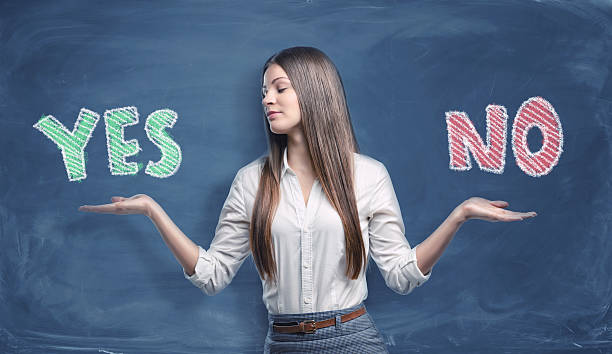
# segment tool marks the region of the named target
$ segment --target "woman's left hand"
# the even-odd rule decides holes
[[[499,200],[493,201],[478,197],[471,197],[458,206],[457,210],[461,216],[462,221],[466,221],[470,219],[480,219],[494,222],[503,221],[519,221],[528,218],[534,217],[538,214],[533,211],[529,212],[517,212],[504,209],[509,206],[508,202]]]

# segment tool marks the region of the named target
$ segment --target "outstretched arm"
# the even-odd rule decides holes
[[[184,276],[208,295],[214,295],[226,287],[232,280],[238,270],[250,252],[249,241],[249,221],[245,207],[241,180],[239,171],[233,181],[229,193],[223,206],[210,248],[206,250],[189,239],[174,223],[159,204],[149,197],[143,194],[139,194],[130,198],[118,197],[112,197],[112,204],[80,206],[79,210],[83,211],[116,214],[140,214],[147,215],[155,225],[166,244],[183,268]]]
[[[504,201],[490,201],[482,198],[472,197],[457,206],[441,225],[426,239],[414,248],[410,247],[405,235],[405,230],[398,201],[388,172],[385,166],[381,163],[378,167],[376,182],[371,192],[372,198],[370,203],[369,226],[369,247],[372,258],[377,264],[388,287],[399,294],[406,295],[429,279],[434,265],[438,260],[454,235],[462,224],[468,220],[474,218],[492,221],[516,221],[535,216],[536,212],[522,213],[502,209],[509,205]]]
[[[112,204],[96,205],[84,205],[78,208],[81,211],[123,215],[128,214],[140,214],[148,216],[155,225],[162,237],[165,243],[185,270],[193,274],[198,257],[198,246],[185,235],[174,223],[159,204],[153,199],[147,195],[143,194],[138,194],[128,198],[117,196],[111,198]]]
[[[161,235],[165,243],[174,255],[184,269],[187,275],[192,276],[195,272],[195,268],[199,254],[199,247],[179,229],[159,204],[152,200],[149,209],[148,216],[154,224]]]
[[[536,216],[536,212],[516,212],[504,209],[510,204],[504,201],[490,201],[486,199],[477,197],[472,197],[465,201],[455,208],[442,224],[425,240],[416,246],[417,261],[417,265],[423,274],[427,274],[439,259],[461,225],[469,219],[480,219],[494,222],[501,221],[517,221]]]

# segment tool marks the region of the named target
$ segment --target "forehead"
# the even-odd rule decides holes
[[[281,77],[287,78],[288,81],[288,76],[282,67],[277,64],[271,64],[266,70],[264,74],[263,82],[264,86],[266,86],[275,79]],[[281,80],[277,80],[276,82],[277,82]]]

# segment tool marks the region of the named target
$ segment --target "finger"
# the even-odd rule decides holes
[[[515,218],[517,217],[521,219],[518,220],[523,220],[528,218],[535,217],[537,214],[534,212],[529,212],[525,213],[513,213],[512,217]]]
[[[117,202],[125,200],[126,198],[118,196],[113,196],[111,199],[112,202]]]
[[[529,217],[533,217],[537,216],[537,213],[532,211],[530,212],[510,212],[513,213],[515,215],[520,215],[521,217],[525,217],[525,218]]]
[[[499,219],[502,221],[510,222],[515,221],[519,221],[523,220],[523,217],[519,216],[505,216]]]
[[[510,205],[509,204],[509,203],[505,201],[497,200],[495,201],[491,201],[490,203],[495,206],[498,207],[504,208]]]
[[[114,204],[105,204],[103,205],[84,205],[80,207],[79,206],[79,211],[91,212],[104,213],[114,213],[116,210],[116,205]]]
[[[499,221],[514,221],[521,220],[521,215],[520,217],[519,213],[514,212],[504,209],[497,208],[493,208],[493,210],[491,210],[491,215],[494,220]]]

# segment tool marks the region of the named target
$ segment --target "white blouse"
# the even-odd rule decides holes
[[[346,266],[344,233],[340,217],[327,198],[317,178],[314,182],[306,205],[298,178],[287,162],[287,151],[285,147],[280,184],[280,202],[271,228],[277,267],[277,280],[271,284],[262,279],[263,293],[262,299],[269,313],[275,314],[316,312],[341,309],[355,306],[367,298],[368,292],[364,268],[357,280],[350,280],[345,274]],[[398,201],[388,172],[384,164],[368,156],[354,152],[356,195],[359,218],[367,257],[375,260],[388,287],[399,294],[405,295],[428,280],[431,274],[423,275],[416,263],[416,248],[411,248],[404,235],[405,230]],[[183,275],[207,295],[215,295],[229,284],[246,258],[251,254],[249,244],[249,228],[254,202],[265,157],[261,157],[240,169],[233,180],[228,196],[223,206],[213,240],[208,251],[199,246],[199,255],[193,276],[188,276],[183,268]]]

